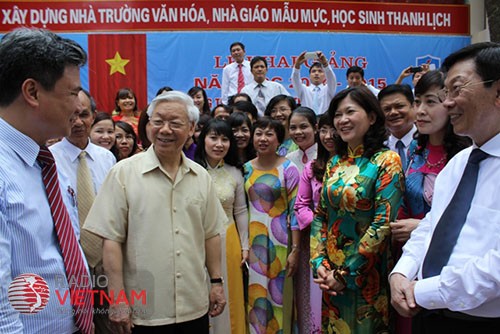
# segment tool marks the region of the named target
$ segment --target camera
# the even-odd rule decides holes
[[[417,66],[415,67],[410,67],[410,73],[414,73],[421,72],[423,70],[421,66]]]
[[[317,57],[317,53],[315,52],[306,52],[305,55],[305,59],[313,59]]]

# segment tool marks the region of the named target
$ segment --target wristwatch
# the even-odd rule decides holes
[[[210,281],[211,284],[224,284],[224,280],[223,277],[218,277],[220,278],[211,278]]]

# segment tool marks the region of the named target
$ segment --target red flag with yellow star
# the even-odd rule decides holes
[[[115,99],[117,91],[121,88],[131,88],[136,95],[138,103],[138,110],[141,111],[147,104],[147,82],[146,47],[146,34],[88,34],[88,59],[90,92],[96,101],[97,105],[97,110],[101,111],[112,112],[115,108]]]

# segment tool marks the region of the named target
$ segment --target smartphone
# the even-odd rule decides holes
[[[312,59],[317,58],[317,53],[315,52],[306,52],[305,55],[305,59]]]
[[[414,73],[421,72],[423,70],[421,66],[417,66],[415,67],[410,67],[410,73]]]

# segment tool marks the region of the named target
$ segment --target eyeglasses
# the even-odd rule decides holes
[[[120,135],[116,135],[116,140],[118,141],[125,140],[134,141],[134,137],[131,135],[124,135],[126,136]]]
[[[281,107],[279,108],[275,108],[271,109],[271,114],[277,113],[278,111],[282,113],[284,113],[288,111],[291,111],[291,108]]]
[[[475,85],[491,83],[497,80],[484,80],[486,81],[474,82],[469,82],[462,85],[453,86],[451,90],[444,88],[437,93],[438,97],[441,101],[445,101],[448,98],[455,98],[459,96],[461,91],[465,88],[470,87]]]
[[[178,130],[182,129],[185,125],[185,123],[181,121],[176,120],[168,121],[163,120],[154,118],[155,119],[150,119],[150,121],[151,125],[155,128],[163,128],[168,123],[168,127],[172,130]]]
[[[322,128],[319,130],[320,134],[325,136],[327,135],[334,136],[335,134],[335,129],[333,128]]]

